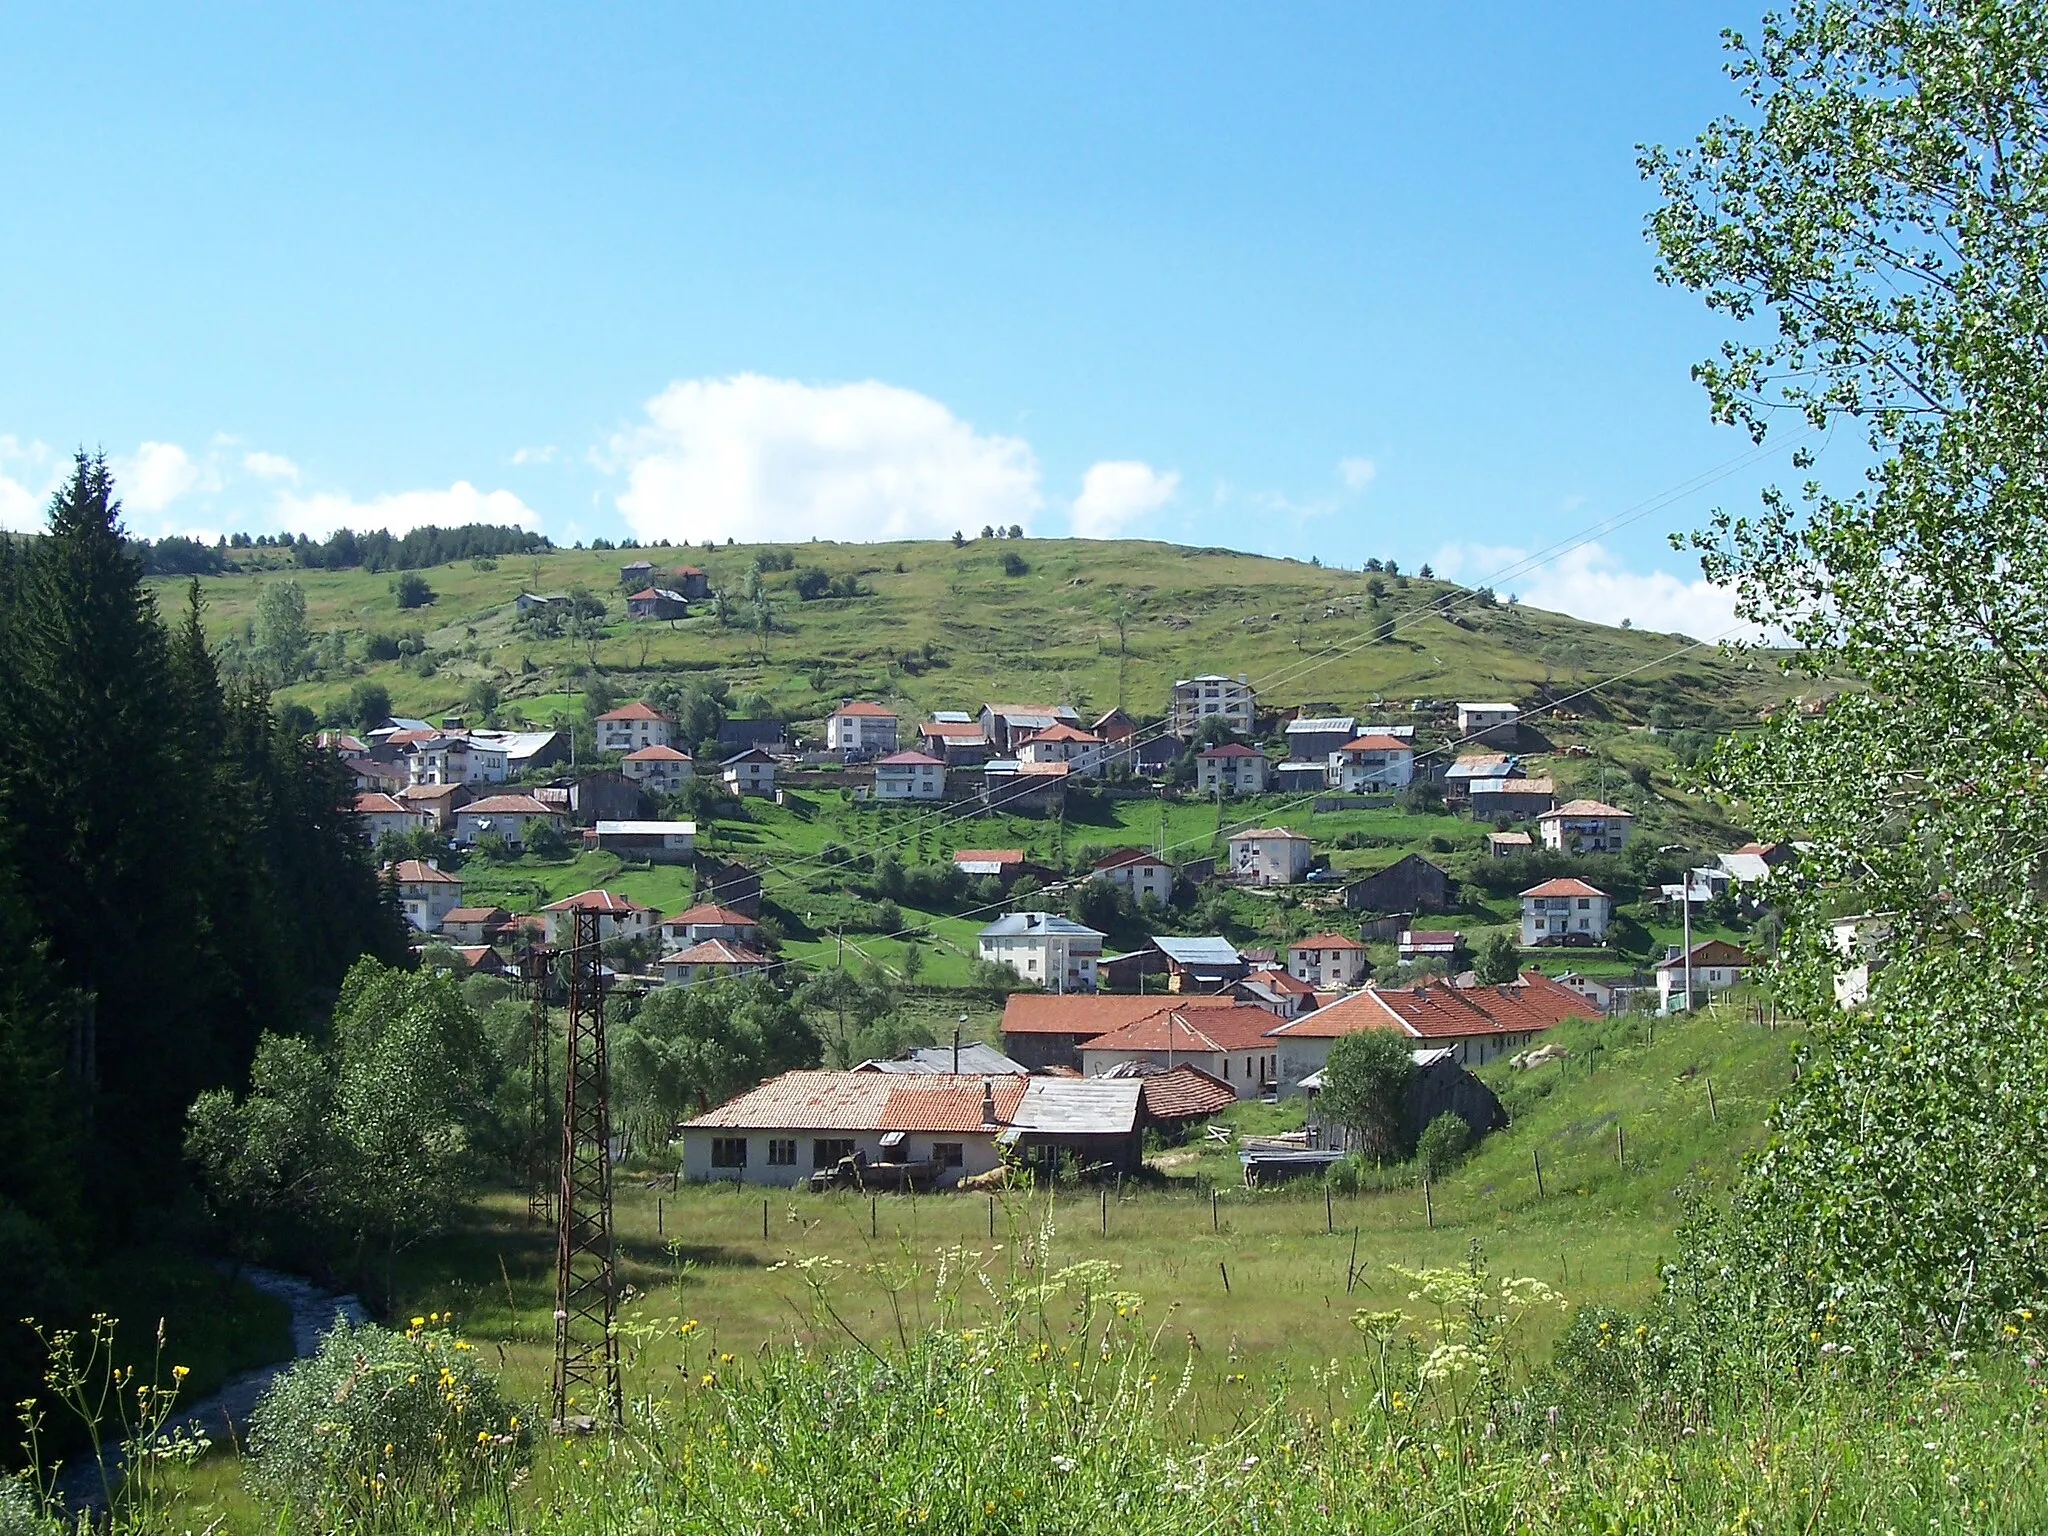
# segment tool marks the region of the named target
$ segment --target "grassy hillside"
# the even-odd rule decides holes
[[[1628,631],[1504,603],[1490,608],[1447,583],[1324,568],[1286,560],[1143,541],[1029,540],[794,546],[796,565],[856,579],[864,595],[802,602],[792,586],[798,571],[765,573],[775,626],[769,635],[720,626],[702,603],[678,623],[627,623],[617,569],[634,558],[703,565],[715,586],[738,593],[762,547],[554,553],[434,567],[422,573],[437,594],[429,607],[400,611],[387,574],[271,567],[204,579],[209,631],[218,639],[244,632],[263,584],[289,576],[304,588],[311,630],[343,632],[348,661],[286,691],[317,710],[343,698],[359,675],[383,681],[400,711],[427,715],[458,706],[472,680],[488,677],[539,722],[595,667],[623,692],[663,674],[712,672],[798,720],[815,719],[848,694],[892,700],[910,715],[996,700],[1065,702],[1099,712],[1122,700],[1137,715],[1160,713],[1172,678],[1200,670],[1249,674],[1265,704],[1364,709],[1377,699],[1504,697],[1525,701],[1630,671],[1631,677],[1573,711],[1641,722],[1661,703],[1678,724],[1737,725],[1785,692],[1773,671],[1734,664],[1706,648],[1658,662],[1681,644],[1645,612]],[[527,640],[513,633],[511,602],[522,589],[564,590],[579,585],[607,599],[607,631],[595,644]],[[363,661],[365,636],[421,630],[431,666]],[[179,579],[159,581],[166,604],[179,602]],[[1004,557],[1020,557],[1027,570],[1005,575]],[[267,551],[237,551],[238,559],[281,559]],[[1370,639],[1387,622],[1398,625],[1390,639]],[[1120,658],[1117,613],[1128,614]]]

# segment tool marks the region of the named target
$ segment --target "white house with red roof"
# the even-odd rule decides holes
[[[970,766],[987,761],[993,751],[979,723],[971,719],[953,720],[935,718],[921,724],[919,728],[920,749],[952,766]]]
[[[1271,776],[1271,763],[1263,750],[1238,742],[1224,742],[1209,747],[1195,756],[1196,787],[1203,794],[1251,795],[1266,792]]]
[[[720,766],[722,782],[736,795],[772,796],[775,791],[775,782],[778,764],[773,755],[758,747],[748,749],[725,759]]]
[[[1360,794],[1398,791],[1411,783],[1414,775],[1414,743],[1386,734],[1367,732],[1348,741],[1332,755],[1332,785],[1345,793]]]
[[[560,812],[529,794],[505,794],[471,801],[458,807],[454,815],[454,842],[465,846],[472,845],[481,837],[495,833],[513,848],[524,844],[533,825],[545,823],[560,831],[564,818]]]
[[[373,845],[386,835],[403,836],[425,828],[427,821],[425,814],[408,806],[391,794],[365,791],[355,794],[353,809],[361,835]]]
[[[1276,1081],[1281,1094],[1299,1091],[1300,1082],[1326,1066],[1332,1041],[1360,1029],[1387,1029],[1421,1046],[1450,1048],[1461,1065],[1475,1066],[1529,1046],[1539,1034],[1569,1017],[1599,1017],[1600,1009],[1589,1000],[1532,970],[1509,984],[1465,988],[1438,981],[1408,988],[1365,987],[1319,1010],[1269,1029],[1266,1037],[1277,1053]]]
[[[659,926],[662,944],[666,948],[680,949],[707,940],[727,940],[747,946],[759,945],[760,937],[758,921],[744,912],[705,901],[695,905],[678,914],[662,919]]]
[[[848,700],[826,718],[826,736],[828,749],[850,756],[867,756],[895,751],[898,743],[898,715],[884,706],[870,701]]]
[[[1568,877],[1550,879],[1522,892],[1521,945],[1526,948],[1542,945],[1596,945],[1604,943],[1612,914],[1612,897],[1585,881]]]
[[[1539,834],[1543,848],[1575,854],[1617,853],[1623,850],[1630,834],[1634,817],[1628,811],[1590,799],[1576,799],[1538,816]]]
[[[463,882],[459,876],[440,869],[435,861],[406,859],[389,866],[386,871],[394,886],[402,909],[411,926],[423,932],[434,932],[449,912],[462,906]]]
[[[630,751],[621,759],[620,772],[624,777],[651,792],[670,794],[677,792],[694,777],[694,762],[689,754],[669,745],[654,745]]]
[[[1290,943],[1288,947],[1288,971],[1297,979],[1319,988],[1348,989],[1362,983],[1370,971],[1366,946],[1358,940],[1337,932],[1322,932]]]
[[[625,754],[644,747],[673,745],[674,725],[658,711],[642,701],[634,701],[602,713],[595,720],[596,747],[599,752]]]
[[[548,944],[563,945],[573,941],[575,934],[573,918],[580,913],[597,913],[599,942],[643,938],[653,932],[658,910],[641,904],[622,895],[594,888],[542,907]]]
[[[1149,897],[1163,905],[1171,899],[1176,876],[1174,866],[1161,856],[1144,849],[1125,847],[1109,851],[1095,860],[1089,878],[1102,881],[1129,893],[1133,902],[1140,902]]]
[[[774,965],[769,956],[745,945],[727,939],[707,939],[660,956],[659,965],[664,983],[670,985],[696,985],[749,974],[765,973]]]
[[[1272,1089],[1277,1051],[1267,1034],[1276,1021],[1273,1011],[1255,1004],[1234,1002],[1224,1006],[1186,1007],[1182,1002],[1162,1002],[1158,1010],[1079,1044],[1084,1076],[1098,1077],[1126,1064],[1163,1071],[1182,1064],[1195,1066],[1230,1085],[1239,1098],[1254,1097]]]
[[[877,801],[937,801],[945,796],[945,765],[942,760],[916,751],[902,751],[878,758],[873,765],[873,794]]]
[[[1107,745],[1102,737],[1073,725],[1058,723],[1027,737],[1016,750],[1016,761],[1027,764],[1065,764],[1073,776],[1090,777],[1099,772],[1103,764]]]
[[[1665,1013],[1695,1007],[1715,993],[1724,992],[1740,983],[1756,963],[1753,957],[1737,945],[1724,940],[1710,939],[1695,943],[1689,953],[1676,948],[1656,966],[1659,1011]],[[1686,1002],[1688,976],[1691,984],[1691,1003]]]
[[[1274,886],[1295,883],[1306,876],[1313,862],[1313,849],[1309,838],[1284,827],[1271,827],[1239,832],[1231,835],[1227,842],[1229,875],[1234,878],[1257,886]]]

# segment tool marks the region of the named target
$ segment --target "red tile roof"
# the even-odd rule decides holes
[[[592,911],[604,914],[625,914],[655,910],[621,895],[600,889],[592,889],[549,904],[541,910],[552,912],[579,911]]]
[[[462,925],[476,923],[508,922],[513,914],[499,906],[486,907],[458,907],[450,909],[441,919],[443,926],[451,924]]]
[[[353,808],[357,814],[413,814],[409,808],[390,795],[378,792],[361,792],[356,795]]]
[[[831,718],[854,716],[896,719],[896,713],[884,706],[867,701],[855,700],[844,704],[832,712]]]
[[[437,868],[423,860],[410,859],[397,862],[391,870],[394,880],[402,884],[430,884],[437,883],[462,884],[460,877]]]
[[[1394,1029],[1416,1039],[1455,1039],[1539,1032],[1569,1017],[1598,1017],[1599,1010],[1578,993],[1534,972],[1524,972],[1518,982],[1498,986],[1463,988],[1431,983],[1412,988],[1368,988],[1338,1000],[1316,1012],[1267,1031],[1271,1037],[1335,1038],[1362,1028]]]
[[[925,766],[943,766],[942,761],[913,750],[907,750],[891,754],[877,760],[877,765]]]
[[[1413,743],[1392,736],[1381,734],[1364,734],[1346,743],[1340,750],[1348,752],[1383,751],[1395,750],[1413,752]]]
[[[1014,1075],[991,1077],[943,1074],[905,1076],[845,1071],[804,1070],[786,1073],[685,1124],[688,1128],[823,1131],[993,1132],[1008,1126],[1025,1092],[1027,1079]],[[994,1123],[984,1120],[985,1093],[993,1099]]]
[[[970,862],[1003,864],[1024,862],[1026,855],[1023,849],[958,849],[951,855],[954,863]]]
[[[1007,998],[1001,1029],[1006,1034],[1068,1034],[1085,1037],[1103,1034],[1169,1006],[1183,1008],[1229,1008],[1235,1001],[1224,997],[1202,996],[1177,999],[1161,995],[1051,994],[1018,992]]]
[[[950,722],[926,721],[919,726],[920,735],[952,740],[981,741],[985,739],[981,726],[974,722]]]
[[[1547,820],[1570,817],[1621,819],[1634,819],[1631,812],[1591,799],[1577,799],[1544,814],[1539,820]]]
[[[623,761],[692,761],[690,755],[668,745],[650,745],[624,755]]]
[[[558,813],[531,795],[508,794],[487,797],[461,806],[457,813],[464,816],[485,815],[552,815]]]
[[[672,964],[751,966],[765,966],[771,963],[768,956],[745,946],[721,939],[708,939],[661,957],[660,962],[664,966]]]
[[[1315,949],[1363,950],[1367,947],[1357,940],[1336,932],[1325,932],[1291,942],[1289,946],[1290,953],[1298,950]]]
[[[1179,1063],[1166,1071],[1141,1077],[1141,1101],[1148,1119],[1170,1121],[1202,1118],[1218,1113],[1236,1102],[1237,1097],[1232,1087],[1201,1068],[1185,1063]]]
[[[630,594],[627,601],[641,601],[659,598],[663,595],[657,588],[650,586]]]
[[[757,919],[737,910],[710,903],[700,903],[674,916],[662,918],[662,927],[708,925],[754,927],[758,926]]]
[[[1593,896],[1606,896],[1604,892],[1584,881],[1568,877],[1560,877],[1543,882],[1519,893],[1524,897]]]
[[[1147,850],[1136,848],[1120,848],[1109,852],[1095,860],[1092,868],[1099,870],[1142,864],[1165,864],[1165,860],[1158,855]]]
[[[1253,1004],[1231,1001],[1222,1007],[1187,1007],[1178,1003],[1156,1009],[1153,1014],[1135,1020],[1109,1032],[1080,1043],[1080,1050],[1225,1052],[1260,1048],[1275,1016],[1271,1011]]]
[[[1017,769],[1018,776],[1038,776],[1065,777],[1071,773],[1070,764],[1063,762],[1039,762],[1025,761],[1019,763]]]
[[[1266,756],[1261,750],[1236,742],[1227,742],[1207,748],[1198,756],[1206,758]]]
[[[1246,982],[1259,982],[1280,993],[1314,997],[1314,989],[1309,983],[1294,977],[1284,969],[1276,965],[1254,967],[1242,980]]]
[[[605,712],[596,718],[601,721],[620,721],[663,720],[665,717],[644,702],[637,700]]]
[[[1030,735],[1022,744],[1042,742],[1069,742],[1101,745],[1103,738],[1065,723],[1059,723]]]

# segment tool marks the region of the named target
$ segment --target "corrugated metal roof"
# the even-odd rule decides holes
[[[1176,963],[1186,966],[1232,966],[1242,963],[1239,951],[1222,936],[1166,937],[1153,937],[1153,946]]]
[[[1101,932],[1056,914],[1042,913],[1010,913],[979,930],[980,937],[1022,937],[1051,935],[1073,938],[1085,937],[1099,940],[1104,936]]]
[[[911,1075],[951,1074],[955,1072],[990,1076],[1027,1075],[1028,1069],[992,1046],[977,1042],[962,1043],[957,1053],[949,1046],[916,1047],[896,1058],[865,1060],[852,1070]]]
[[[1026,1135],[1127,1135],[1136,1128],[1141,1098],[1141,1083],[1133,1081],[1036,1077],[1029,1079],[1012,1118],[1014,1129]]]

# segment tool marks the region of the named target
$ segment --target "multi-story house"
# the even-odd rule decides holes
[[[1159,855],[1137,848],[1119,848],[1095,860],[1090,878],[1104,881],[1128,892],[1135,903],[1149,897],[1163,905],[1170,900],[1176,878],[1174,866]]]
[[[1612,900],[1606,893],[1582,880],[1558,877],[1521,892],[1521,946],[1594,945],[1604,943],[1612,913]]]
[[[916,751],[903,751],[878,759],[874,764],[874,798],[879,801],[935,801],[943,798],[945,785],[945,764],[938,759]]]
[[[896,751],[898,716],[884,706],[868,701],[852,700],[844,703],[826,718],[827,748],[848,757],[862,758]]]
[[[1632,828],[1633,813],[1589,799],[1578,799],[1542,814],[1538,819],[1541,842],[1546,849],[1576,854],[1618,853],[1624,849]]]
[[[1255,695],[1246,675],[1240,674],[1235,679],[1215,674],[1205,674],[1189,679],[1177,680],[1173,685],[1170,712],[1171,733],[1184,739],[1191,738],[1206,720],[1221,719],[1237,734],[1250,735],[1253,729]]]
[[[635,701],[600,714],[595,721],[596,747],[599,752],[624,754],[649,746],[674,744],[674,724],[645,702]]]
[[[1263,793],[1268,789],[1271,776],[1271,764],[1263,750],[1236,742],[1226,742],[1209,747],[1196,756],[1196,788],[1203,794],[1249,795]]]

